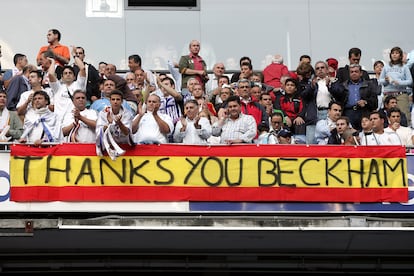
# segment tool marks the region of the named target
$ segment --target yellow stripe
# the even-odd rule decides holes
[[[148,157],[132,156],[119,157],[115,162],[107,158],[76,156],[51,156],[33,160],[11,158],[10,174],[12,186],[119,186],[160,186],[165,185],[183,187],[224,187],[235,186],[239,187],[280,186],[327,188],[401,188],[407,186],[407,164],[405,158],[386,158],[382,159],[360,158],[271,158],[219,157],[166,157],[152,156]]]

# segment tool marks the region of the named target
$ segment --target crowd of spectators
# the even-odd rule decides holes
[[[116,65],[102,61],[96,66],[85,62],[85,49],[80,46],[67,46],[60,44],[61,34],[57,29],[50,29],[47,34],[48,45],[41,47],[36,58],[36,65],[30,64],[25,54],[14,55],[15,67],[6,71],[2,77],[2,88],[0,92],[0,140],[39,145],[46,142],[96,143],[97,155],[107,154],[114,159],[123,153],[122,144],[149,144],[172,143],[197,144],[233,144],[237,143],[286,144],[400,145],[412,146],[414,139],[410,108],[412,100],[412,69],[407,64],[407,58],[400,47],[391,48],[389,64],[378,60],[373,67],[376,76],[371,77],[359,64],[361,53],[360,48],[351,48],[348,53],[349,64],[339,69],[337,59],[331,57],[315,62],[313,67],[310,55],[301,56],[297,67],[293,70],[284,65],[282,55],[276,53],[271,63],[261,71],[254,70],[251,59],[246,56],[240,58],[240,71],[233,74],[227,74],[223,62],[216,62],[210,75],[204,59],[199,55],[201,46],[199,41],[193,39],[189,44],[189,53],[183,56],[174,64],[169,64],[169,74],[156,73],[144,68],[139,54],[131,54],[128,58],[129,73],[117,74]]]

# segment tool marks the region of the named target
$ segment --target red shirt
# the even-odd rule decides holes
[[[241,101],[241,109],[242,113],[246,114],[251,115],[254,117],[257,124],[258,126],[262,121],[262,115],[263,117],[262,110],[256,105],[259,104],[252,101],[251,101],[247,103],[242,100]]]
[[[203,59],[199,56],[194,55],[191,53],[190,52],[189,56],[192,60],[194,65],[194,70],[204,70],[203,63],[202,64]],[[200,75],[196,74],[198,75],[194,75],[197,80],[198,80],[200,84],[202,84],[204,83]]]
[[[281,86],[280,78],[284,75],[289,75],[289,71],[286,65],[283,64],[273,63],[269,65],[263,70],[264,82],[264,83],[271,86],[275,88],[280,88]]]

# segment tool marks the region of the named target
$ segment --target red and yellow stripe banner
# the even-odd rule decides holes
[[[126,154],[113,161],[108,157],[97,157],[94,144],[64,144],[41,148],[22,145],[11,146],[10,170],[11,201],[293,201],[316,202],[406,202],[408,198],[407,166],[405,148],[398,146],[380,146],[358,147],[344,146],[266,145],[195,146],[167,144],[163,145],[139,145],[127,148]]]

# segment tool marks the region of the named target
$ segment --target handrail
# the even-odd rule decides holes
[[[10,142],[0,142],[0,153],[5,152],[10,152],[10,150],[11,146],[16,145],[22,145],[33,146],[37,147],[42,148],[50,147],[63,144],[67,143],[65,142],[44,142],[40,145],[36,145],[32,143],[28,143]],[[405,146],[407,155],[413,155],[414,153],[414,145],[410,146]],[[205,145],[208,146],[226,146],[222,144],[217,144],[219,145]],[[311,144],[307,146],[311,146],[313,145],[317,146],[321,146],[322,145],[315,144]],[[352,146],[355,147],[365,147],[367,146],[360,145],[358,146]],[[179,145],[176,143],[168,143],[166,144]],[[252,144],[239,144],[242,145],[254,145]],[[330,145],[323,145],[326,146],[332,146]],[[276,143],[274,146],[278,146]]]
[[[160,73],[170,74],[170,71],[168,70],[151,70],[150,68],[150,71]],[[240,70],[227,70],[226,69],[225,74],[232,74],[240,72]],[[118,70],[117,69],[116,74],[124,74],[128,72],[130,72],[131,71],[126,69],[124,70]],[[373,71],[367,71],[369,75],[375,75],[375,72]],[[6,71],[11,69],[2,69],[0,72],[2,74]],[[207,70],[208,75],[209,74],[213,74],[213,70]],[[261,72],[264,70],[252,70],[255,72]]]

